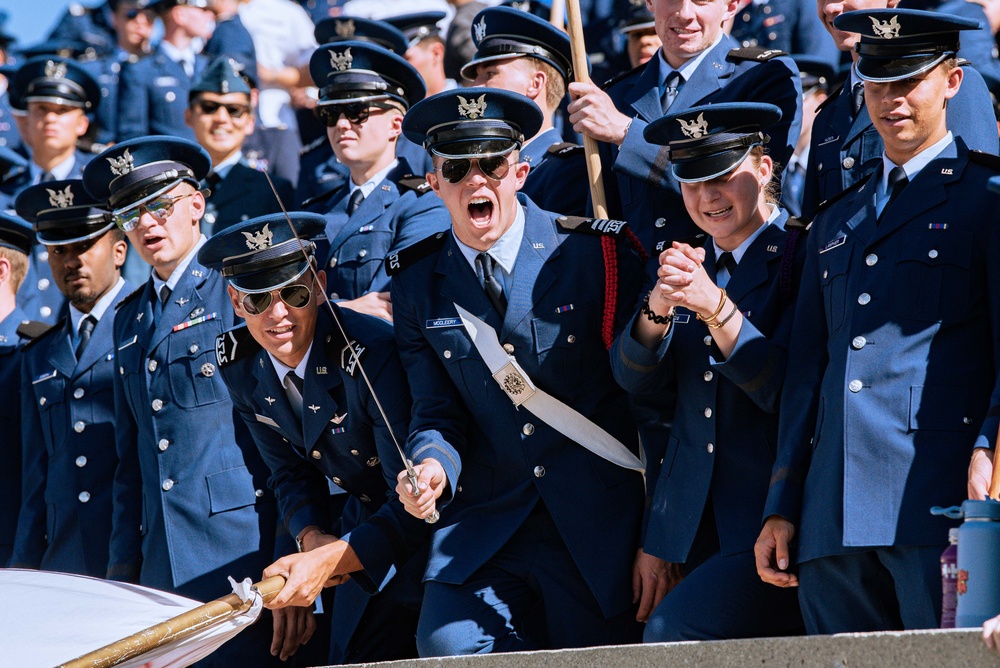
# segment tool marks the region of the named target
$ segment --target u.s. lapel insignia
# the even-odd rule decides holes
[[[776,245],[768,245],[767,248],[767,252],[774,253],[778,251],[778,246]]]
[[[346,411],[344,414],[337,416],[339,415],[334,415],[334,416],[330,421],[334,424],[338,425],[346,418],[347,414]]]
[[[317,413],[320,408],[320,406],[315,405],[311,405],[307,407],[315,413]]]
[[[191,271],[192,276],[197,278],[201,278],[203,275],[203,271],[199,269],[195,269]]]
[[[533,242],[532,245],[533,249],[540,250],[544,249],[545,247],[544,243],[538,242]]]
[[[273,404],[276,400],[273,398],[269,396],[267,396],[266,398],[265,396],[265,401],[267,401],[269,405],[273,405]]]
[[[327,375],[328,373],[328,368],[325,366],[320,366],[316,367],[316,374],[319,375]]]

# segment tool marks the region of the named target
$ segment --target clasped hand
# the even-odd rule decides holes
[[[722,293],[706,272],[702,265],[705,258],[705,248],[695,248],[686,243],[674,242],[671,247],[662,252],[659,257],[659,265],[656,284],[650,296],[650,308],[655,312],[663,314],[673,307],[682,306],[706,318],[712,315],[718,309]]]

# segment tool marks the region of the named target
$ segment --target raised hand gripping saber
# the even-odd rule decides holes
[[[385,425],[400,456],[413,491],[413,496],[417,498],[420,494],[417,483],[417,475],[412,461],[407,458],[395,434],[373,386],[370,381],[364,368],[354,342],[349,338],[329,300],[324,299],[333,320],[348,346],[353,363],[356,364],[381,416]],[[318,275],[313,263],[309,259],[304,243],[297,233],[284,204],[268,173],[265,169],[264,174],[280,208],[302,252],[306,259],[309,270],[314,280],[318,282]],[[440,514],[436,509],[424,521],[429,524],[435,524],[440,518]]]

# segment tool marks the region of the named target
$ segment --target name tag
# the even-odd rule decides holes
[[[440,318],[428,320],[425,323],[425,328],[429,329],[434,328],[441,328],[462,326],[461,318],[455,318]]]
[[[255,417],[257,421],[270,426],[277,428],[278,424],[272,419],[266,416],[255,413]]]
[[[135,335],[131,340],[118,347],[119,352],[120,351],[136,343],[137,341],[137,335]]]
[[[180,81],[176,78],[171,76],[165,76],[161,77],[154,78],[154,86],[161,87],[172,87],[179,86]]]
[[[673,321],[674,324],[686,324],[690,322],[690,314],[675,314]]]
[[[820,249],[819,253],[821,254],[827,252],[836,248],[846,243],[846,235],[835,238],[828,242]]]
[[[57,376],[59,371],[54,370],[50,373],[44,374],[32,381],[32,384],[36,384],[44,381],[49,380]]]
[[[834,142],[840,140],[839,135],[835,136],[824,138],[817,146],[823,146]]]

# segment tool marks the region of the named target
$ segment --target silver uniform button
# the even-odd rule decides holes
[[[828,276],[828,270],[824,270],[822,276],[823,279],[826,279]]]
[[[709,407],[704,410],[704,416],[707,418],[711,418],[713,413],[712,409]]]
[[[850,169],[854,166],[855,162],[853,157],[846,157],[842,163],[844,169]]]
[[[330,294],[330,299],[333,300],[338,300],[339,298],[339,294],[335,292],[331,293]]]
[[[371,498],[367,495],[363,494],[359,496],[360,501],[367,503],[371,501]]]
[[[311,453],[311,457],[318,460],[322,458],[322,454],[321,452],[317,450],[313,450]]]
[[[866,345],[867,341],[865,337],[861,336],[856,336],[852,341],[852,345],[856,350],[860,350]]]
[[[714,375],[712,371],[706,371],[703,375],[704,380],[707,382],[713,381]]]
[[[540,478],[544,476],[546,471],[543,466],[536,466],[533,471],[533,473],[536,478]]]
[[[367,256],[367,250],[365,249],[361,249],[358,253],[358,258],[363,258]]]
[[[712,342],[712,337],[709,335],[704,337],[703,341],[706,346],[711,346]]]
[[[254,493],[256,498],[260,498],[264,496],[264,491],[261,489],[255,489]]]
[[[445,350],[443,353],[444,358],[446,359],[450,359],[452,355],[451,351],[449,350]]]
[[[714,444],[712,443],[708,443],[706,447],[706,451],[711,455],[714,451]]]
[[[507,354],[513,354],[515,350],[514,346],[510,343],[506,343],[502,345],[504,349]]]
[[[660,217],[654,222],[654,226],[657,228],[663,228],[666,224],[666,219],[662,217]]]
[[[42,306],[40,309],[40,314],[44,317],[48,317],[51,315],[52,311],[51,307],[47,306]]]
[[[39,405],[42,406],[44,406],[47,402],[47,398],[43,396],[44,397],[40,397],[39,401]]]
[[[76,399],[80,399],[84,397],[85,393],[84,387],[83,389],[79,387],[74,390],[73,397]]]
[[[164,480],[161,486],[163,491],[167,491],[171,490],[174,485],[174,480],[168,478],[168,479]]]
[[[165,100],[168,102],[173,102],[176,98],[176,94],[172,91],[168,91],[165,95]]]
[[[45,290],[50,286],[50,282],[47,278],[43,278],[37,281],[37,286],[39,290]]]
[[[534,424],[530,423],[525,423],[522,428],[522,433],[527,436],[529,436],[533,434],[535,430]]]
[[[192,355],[193,354],[198,352],[199,348],[198,344],[194,343],[189,347],[189,351]]]
[[[865,259],[866,265],[870,267],[875,265],[878,261],[879,257],[875,254],[869,254]]]
[[[85,467],[87,463],[87,459],[86,456],[80,456],[76,458],[75,463],[77,467],[81,468]]]
[[[856,393],[860,392],[863,386],[862,381],[855,379],[850,382],[848,387],[851,392]]]
[[[356,449],[353,449],[349,452],[354,456],[359,456],[360,452]]]
[[[934,259],[938,257],[938,251],[933,249],[928,252],[928,257],[932,259]]]
[[[163,405],[163,401],[160,399],[154,399],[151,404],[151,406],[154,411],[158,411],[162,409]]]
[[[37,256],[39,261],[42,262],[47,262],[49,255],[48,251],[43,251],[37,254]]]
[[[332,477],[331,479],[333,483],[337,485],[338,486],[342,486],[342,481],[340,478],[336,477]]]
[[[165,438],[158,440],[158,449],[161,451],[166,451],[170,444],[169,440]]]
[[[337,257],[331,258],[329,265],[332,268],[336,267],[337,263],[337,258],[335,258]]]
[[[863,306],[869,304],[871,300],[871,296],[867,293],[861,293],[858,298],[858,304]]]
[[[147,368],[149,372],[154,372],[158,366],[158,362],[154,359],[150,359],[147,364]]]
[[[567,342],[571,344],[575,343],[576,339],[575,335],[570,334],[567,338]]]
[[[78,500],[82,503],[87,503],[91,497],[90,493],[86,491],[81,491],[78,496]]]
[[[86,427],[86,423],[82,421],[77,421],[74,425],[74,431],[78,433],[82,433]]]
[[[967,417],[964,417],[963,420],[963,424],[967,425],[971,425],[973,423],[972,422],[971,418]]]

